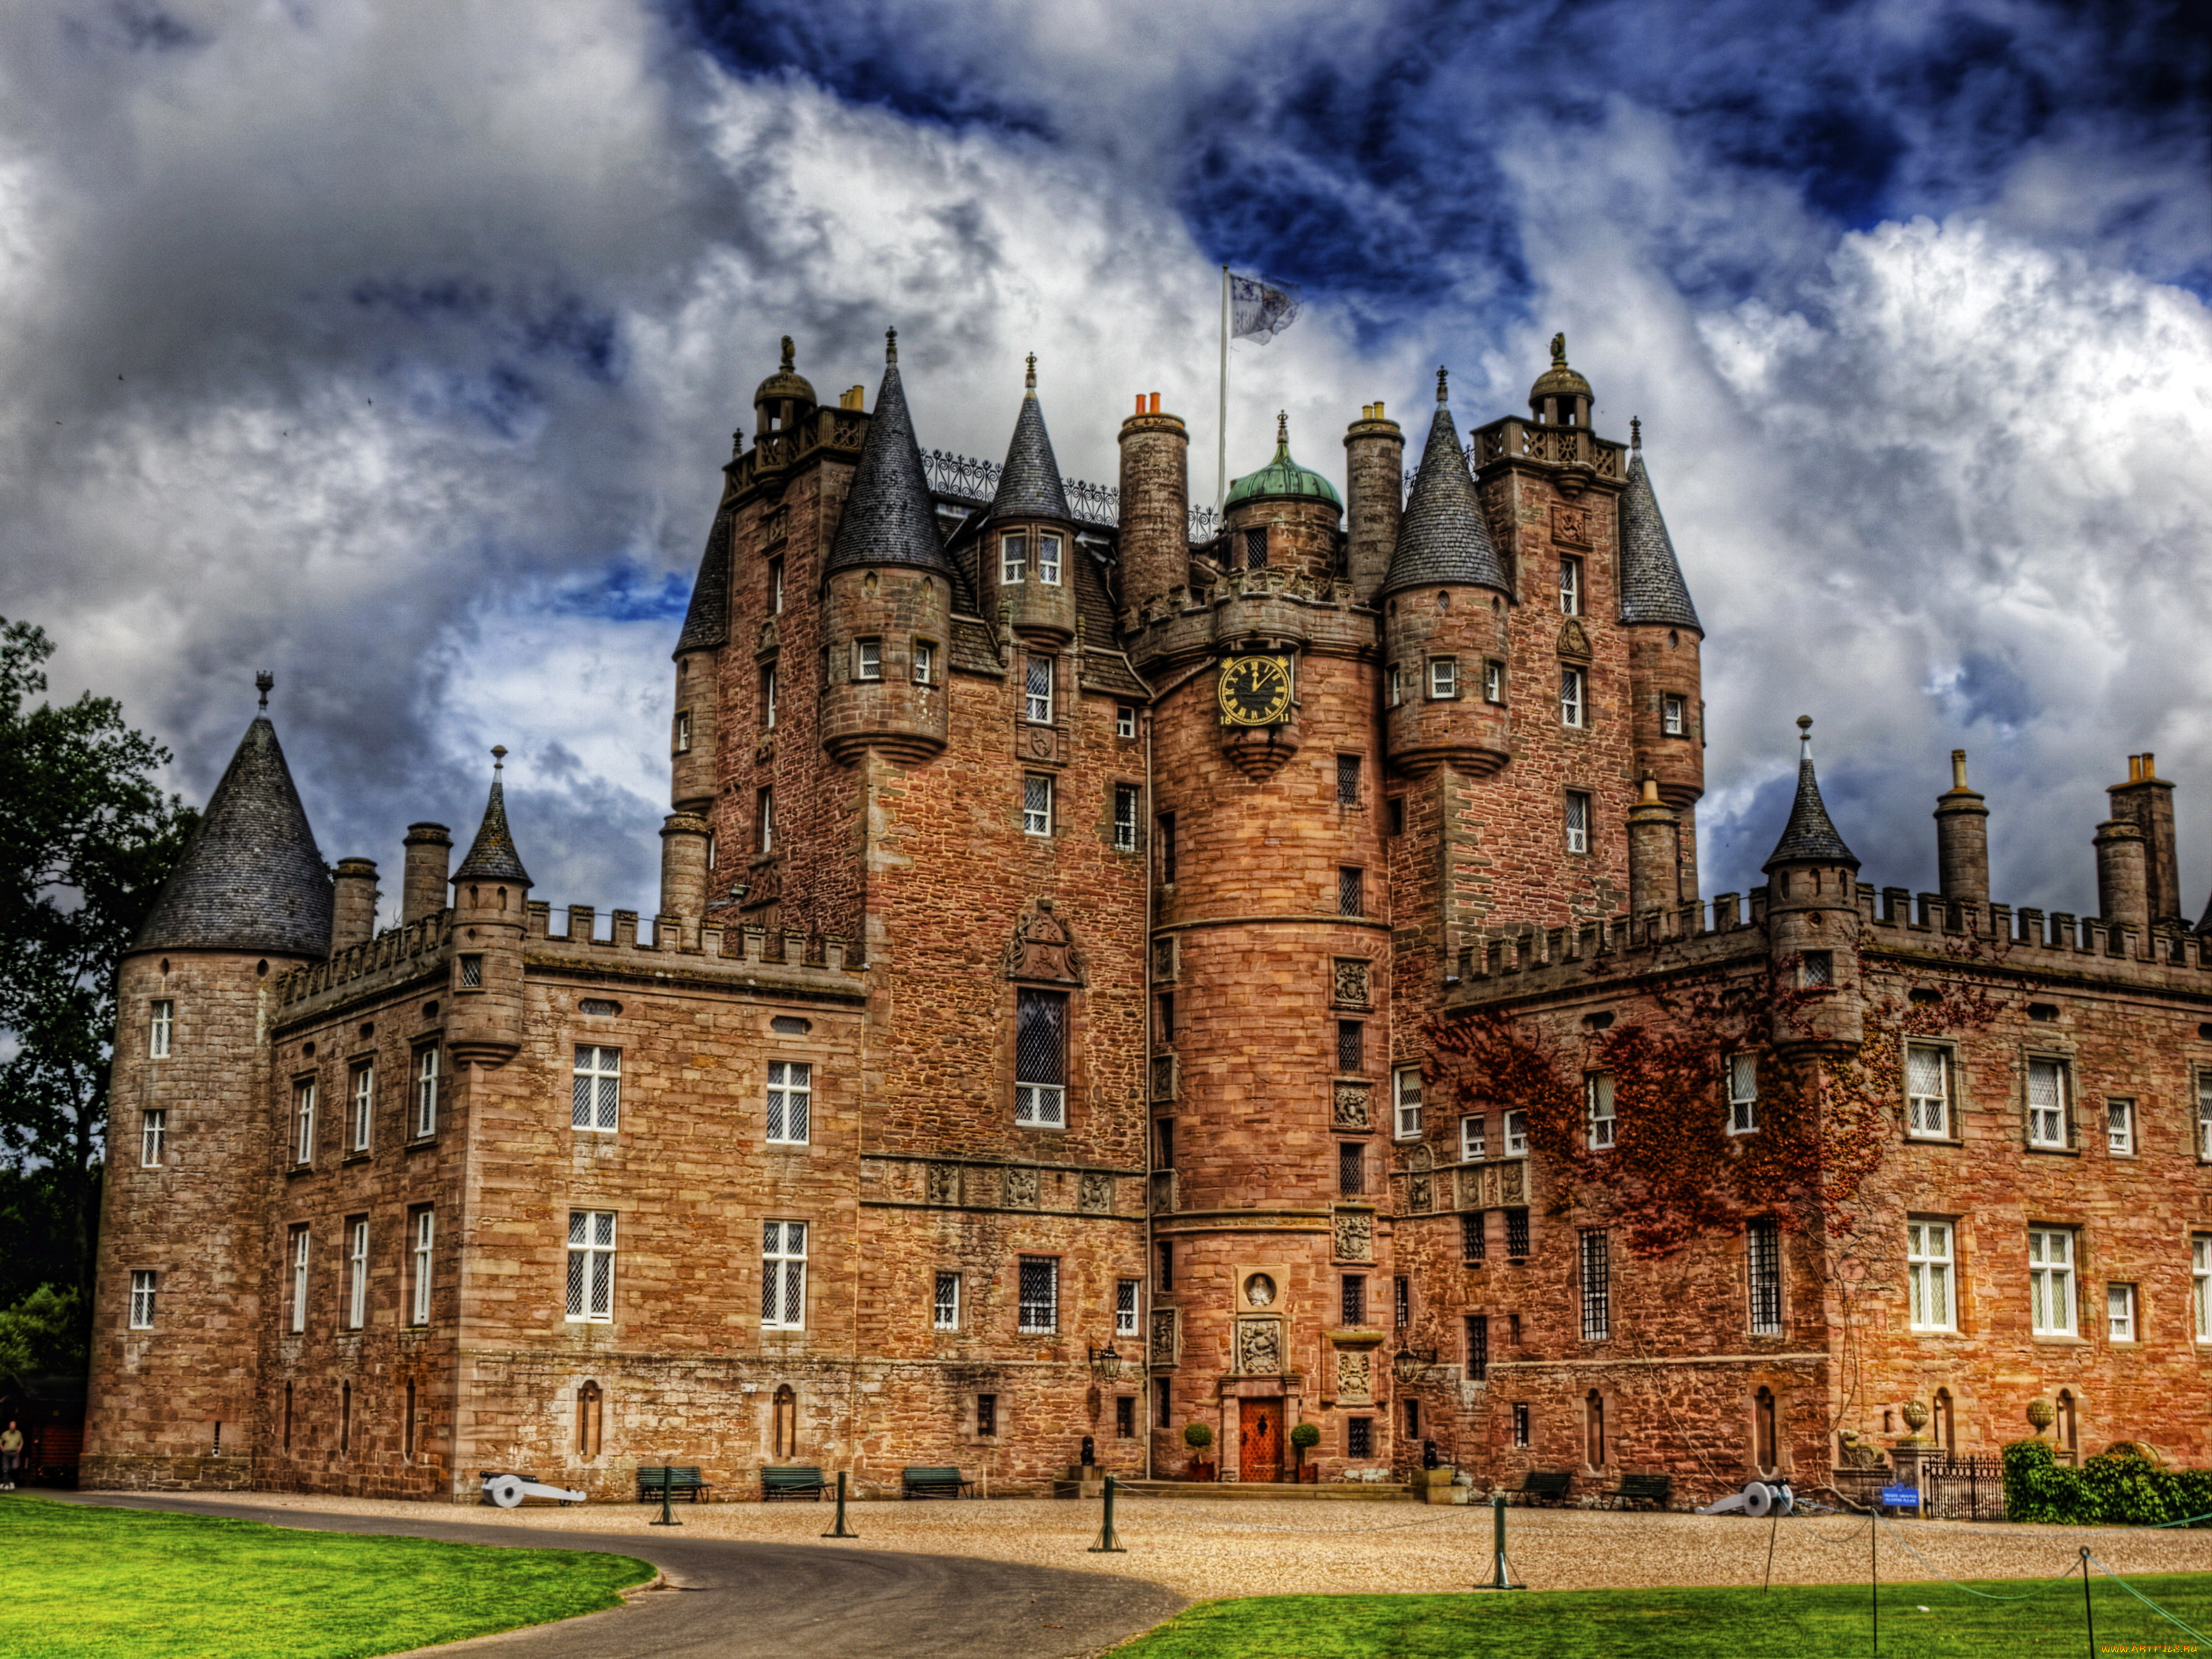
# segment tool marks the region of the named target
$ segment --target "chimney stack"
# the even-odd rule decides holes
[[[331,947],[333,956],[353,946],[368,942],[374,936],[378,892],[376,865],[371,860],[359,857],[339,860],[335,869],[334,914]]]
[[[1655,909],[1671,909],[1680,902],[1680,818],[1660,798],[1656,778],[1648,772],[1643,779],[1641,798],[1628,815],[1630,912],[1639,916]]]
[[[1990,900],[1987,835],[1988,813],[1983,795],[1967,787],[1966,750],[1952,750],[1953,787],[1940,797],[1934,815],[1937,825],[1939,889],[1945,900],[1985,907]]]
[[[1125,610],[1138,610],[1188,584],[1190,549],[1187,430],[1181,418],[1160,410],[1158,394],[1137,394],[1137,410],[1124,420],[1121,429],[1119,471],[1121,600]]]
[[[2113,819],[2136,823],[2143,835],[2146,893],[2151,925],[2183,919],[2179,884],[2172,783],[2155,776],[2154,753],[2129,757],[2129,781],[2107,789]]]
[[[452,837],[447,826],[426,822],[410,824],[404,838],[401,925],[404,926],[441,912],[447,908],[448,869]]]
[[[2147,839],[2140,825],[2130,820],[2116,818],[2100,824],[2094,841],[2100,915],[2109,926],[2131,925],[2146,932],[2152,915],[2147,891]]]
[[[1402,429],[1385,415],[1383,403],[1363,405],[1362,418],[1350,426],[1343,442],[1346,450],[1346,568],[1355,604],[1375,604],[1395,550],[1404,500]]]

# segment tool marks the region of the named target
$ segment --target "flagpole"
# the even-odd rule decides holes
[[[1225,505],[1225,449],[1226,391],[1228,361],[1230,313],[1230,270],[1225,264],[1222,268],[1222,299],[1220,352],[1219,398],[1217,431],[1218,440],[1216,513],[1218,517]]]

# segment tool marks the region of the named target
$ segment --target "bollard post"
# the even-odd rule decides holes
[[[837,1475],[836,1506],[835,1524],[833,1529],[822,1534],[824,1538],[857,1538],[858,1534],[848,1528],[846,1513],[848,1473],[841,1469]]]
[[[1103,1496],[1103,1524],[1098,1541],[1091,1547],[1087,1553],[1127,1553],[1118,1543],[1114,1523],[1115,1477],[1109,1472],[1105,1477]]]
[[[675,1520],[671,1511],[671,1498],[672,1467],[663,1464],[662,1516],[650,1524],[656,1526],[681,1526],[681,1522]]]
[[[1481,1591],[1524,1589],[1526,1585],[1512,1583],[1509,1577],[1505,1551],[1506,1504],[1504,1493],[1493,1495],[1493,1577],[1491,1583],[1475,1587]]]

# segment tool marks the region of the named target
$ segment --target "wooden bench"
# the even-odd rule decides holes
[[[1623,1504],[1650,1504],[1662,1510],[1667,1508],[1671,1494],[1671,1477],[1664,1474],[1623,1474],[1618,1488],[1602,1495],[1612,1501],[1616,1509]]]
[[[955,1498],[975,1494],[975,1483],[963,1479],[957,1468],[908,1467],[902,1471],[902,1497],[908,1499],[947,1498]]]
[[[1556,1503],[1567,1496],[1573,1477],[1571,1471],[1529,1470],[1525,1474],[1522,1485],[1508,1495],[1518,1497],[1525,1503],[1540,1501]]]
[[[812,1467],[765,1467],[761,1470],[763,1502],[805,1498],[821,1500],[826,1486],[820,1468]]]
[[[703,1480],[700,1466],[642,1466],[636,1470],[638,1502],[655,1501],[662,1497],[665,1480],[669,1498],[683,1495],[696,1505],[711,1491],[711,1484]]]

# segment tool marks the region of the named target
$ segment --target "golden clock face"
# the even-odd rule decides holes
[[[1241,656],[1230,659],[1223,668],[1218,694],[1222,719],[1225,724],[1252,726],[1276,725],[1288,719],[1291,699],[1291,663],[1286,656]]]

